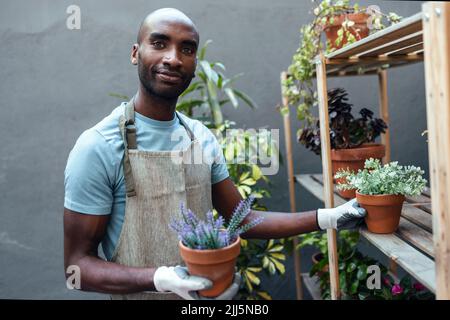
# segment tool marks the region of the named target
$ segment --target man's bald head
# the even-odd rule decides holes
[[[178,9],[170,8],[163,8],[154,11],[147,15],[142,22],[140,26],[137,38],[137,43],[140,44],[144,35],[152,31],[153,27],[158,23],[162,22],[183,24],[192,28],[195,32],[197,36],[197,44],[199,40],[199,36],[198,31],[195,25],[191,19],[186,15]]]

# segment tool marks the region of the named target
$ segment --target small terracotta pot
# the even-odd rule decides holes
[[[332,171],[333,177],[339,169],[344,169],[350,170],[356,172],[360,169],[364,169],[364,163],[366,159],[372,158],[381,160],[385,155],[385,147],[383,144],[367,143],[369,144],[364,144],[357,148],[339,149],[331,149]],[[350,199],[356,196],[355,189],[349,190],[339,190],[338,192],[343,198]],[[338,184],[344,182],[343,179],[334,179],[335,183]]]
[[[365,219],[368,230],[373,233],[386,234],[395,232],[398,227],[400,219],[402,207],[405,197],[404,195],[366,195],[356,192],[356,197],[357,201],[367,212]]]
[[[343,14],[332,17],[334,18],[333,24],[329,24],[329,18],[324,28],[326,35],[327,39],[330,43],[331,48],[339,49],[346,45],[347,41],[345,36],[342,41],[339,45],[336,45],[335,41],[338,37],[337,33],[345,19],[347,16],[347,19],[352,21],[356,24],[348,28],[348,29],[353,36],[355,36],[356,40],[360,40],[368,36],[370,31],[367,22],[369,15],[366,13],[362,12],[358,13]]]
[[[180,241],[179,244],[180,254],[186,265],[190,274],[207,278],[213,282],[213,286],[211,289],[199,291],[200,295],[207,297],[215,297],[219,295],[232,284],[235,271],[236,260],[240,253],[240,237],[238,237],[236,241],[230,245],[224,248],[203,250],[191,249],[187,247]]]

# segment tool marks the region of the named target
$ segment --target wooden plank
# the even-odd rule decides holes
[[[450,40],[449,36],[450,24],[450,3],[438,2],[429,2],[422,5],[424,16],[424,38],[426,93],[428,140],[431,196],[432,200],[432,211],[436,266],[436,298],[440,300],[450,300],[450,294],[450,160],[450,60],[449,56],[450,50]]]
[[[387,70],[380,70],[378,73],[379,110],[381,118],[383,119],[388,126],[384,134],[381,135],[381,142],[385,145],[386,151],[385,155],[383,158],[383,163],[389,163],[391,158],[390,135],[389,127],[390,123],[388,104],[387,78]]]
[[[401,217],[399,227],[396,233],[402,238],[410,243],[431,257],[434,257],[433,238],[431,233],[424,230],[419,227],[413,223]]]
[[[290,202],[290,206],[291,212],[296,212],[295,187],[293,164],[292,147],[292,142],[290,122],[290,117],[288,112],[287,114],[283,115],[283,119],[285,138],[286,151],[287,165],[288,182]],[[303,293],[301,277],[301,258],[299,250],[294,250],[293,254],[294,262],[294,268],[296,284],[296,290],[297,300],[303,300]],[[287,97],[284,96],[282,90],[282,102],[284,107],[289,107]],[[287,73],[282,71],[281,76],[281,85],[287,78]],[[298,243],[298,238],[294,236],[293,243],[294,247],[297,247]]]
[[[361,229],[360,234],[387,256],[392,259],[406,271],[419,281],[432,292],[435,292],[435,265],[433,260],[427,257],[393,234],[375,234],[367,231],[367,229]]]
[[[420,208],[412,207],[405,204],[404,203],[402,210],[402,216],[422,228],[428,231],[428,232],[432,232],[432,218],[430,214]]]
[[[423,194],[416,196],[407,196],[405,197],[406,201],[410,202],[411,203],[431,203],[431,198]]]
[[[358,55],[358,57],[376,57],[380,55],[387,54],[391,52],[405,48],[423,42],[423,35],[421,31],[414,34],[408,35],[405,37],[392,42],[386,44],[381,47],[374,50],[370,50],[365,52]]]
[[[423,50],[423,44],[421,41],[421,43],[405,48],[401,50],[390,53],[391,58],[392,57],[397,56],[401,56],[403,55],[412,53]]]
[[[372,63],[387,63],[404,62],[408,61],[413,62],[418,60],[422,61],[423,57],[418,57],[415,55],[404,55],[402,56],[389,56],[367,57],[355,57],[330,59],[326,59],[326,63],[329,69],[330,68],[336,65],[340,66],[343,65],[356,65],[363,64],[361,65]]]
[[[331,147],[329,129],[328,99],[327,90],[326,65],[323,51],[320,54],[320,60],[316,63],[317,85],[319,112],[320,125],[321,147],[322,166],[324,181],[324,197],[325,207],[329,208],[334,206],[333,185],[333,179],[331,170]],[[338,256],[337,249],[336,230],[332,229],[327,229],[328,251],[330,275],[330,285],[331,299],[334,300],[340,299],[341,294],[339,286]]]
[[[404,19],[400,22],[377,32],[365,38],[333,52],[327,55],[326,58],[338,58],[349,57],[384,45],[390,42],[422,30],[422,13],[418,13],[408,18]]]
[[[319,282],[319,278],[316,276],[311,277],[308,273],[302,273],[302,278],[305,286],[313,299],[314,300],[322,300],[320,286]]]

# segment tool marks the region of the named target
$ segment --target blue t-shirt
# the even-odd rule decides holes
[[[111,114],[93,127],[83,132],[70,152],[65,170],[65,196],[64,205],[67,209],[85,214],[100,215],[111,215],[105,236],[102,242],[102,247],[107,259],[111,260],[114,251],[121,231],[125,212],[125,183],[122,163],[124,152],[123,140],[119,128],[119,117],[123,114],[126,103],[122,103],[119,107],[113,110]],[[149,118],[135,112],[135,121],[138,150],[155,151],[185,150],[190,143],[190,139],[186,130],[177,117],[169,121],[160,121]],[[221,147],[213,133],[199,121],[191,119],[184,115],[177,112],[191,130],[202,146],[204,159],[211,165],[211,184],[217,183],[225,179],[229,176]],[[172,141],[174,136],[180,140]]]

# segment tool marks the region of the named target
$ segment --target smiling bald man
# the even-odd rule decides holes
[[[141,24],[137,39],[131,50],[131,63],[137,66],[140,83],[137,92],[129,102],[123,103],[96,125],[82,133],[70,153],[65,171],[64,230],[64,255],[65,269],[74,264],[81,269],[81,290],[109,293],[115,299],[199,299],[198,290],[207,289],[212,285],[210,280],[189,275],[179,256],[177,236],[168,229],[168,223],[182,203],[199,215],[203,215],[214,208],[227,220],[242,198],[229,176],[221,147],[213,134],[203,124],[176,111],[177,98],[189,86],[196,69],[199,34],[195,25],[184,13],[172,8],[165,8],[150,13]],[[352,228],[361,222],[365,212],[353,200],[337,208],[295,213],[263,212],[252,210],[246,221],[261,216],[265,218],[261,224],[243,234],[242,238],[282,238],[327,228],[344,229]],[[173,150],[187,155],[196,150],[202,151],[202,162],[193,164],[172,161]],[[216,299],[232,299],[239,290],[240,276],[236,273],[232,285]],[[106,262],[97,255],[100,242],[107,258]]]

